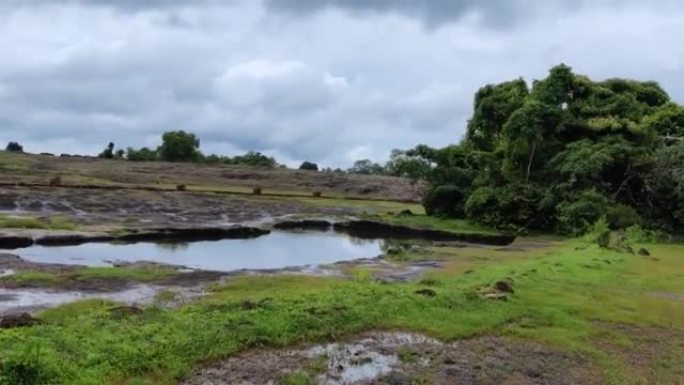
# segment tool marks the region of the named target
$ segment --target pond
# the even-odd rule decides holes
[[[91,243],[75,246],[52,247],[34,246],[17,252],[23,259],[38,263],[65,264],[91,266],[110,266],[114,263],[146,261],[183,266],[194,269],[229,272],[239,270],[262,270],[326,264],[357,259],[378,257],[382,252],[382,240],[361,240],[332,232],[291,232],[277,231],[266,236],[250,239],[232,239],[216,241],[202,241],[186,243],[142,243],[126,244],[104,243]]]

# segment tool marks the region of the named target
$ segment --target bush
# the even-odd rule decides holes
[[[318,165],[315,163],[307,161],[306,161],[302,163],[299,168],[301,170],[318,171]]]
[[[6,151],[23,153],[23,146],[22,146],[17,142],[12,141],[8,143],[6,147]]]
[[[637,226],[641,224],[641,218],[633,207],[622,204],[618,204],[608,208],[606,215],[611,229],[625,229],[632,226]]]
[[[607,211],[611,206],[611,202],[604,196],[594,190],[589,190],[584,192],[574,201],[564,201],[557,206],[557,214],[560,231],[567,234],[580,235],[587,233],[590,229]]]
[[[56,364],[57,360],[53,353],[49,355],[44,352],[34,344],[27,344],[23,348],[13,352],[8,357],[2,357],[0,364],[0,385],[51,385],[61,383],[60,372]]]
[[[318,191],[314,191],[312,194],[313,197],[317,198],[321,198],[322,196],[322,192]]]
[[[262,193],[262,188],[258,187],[256,187],[252,189],[252,194],[257,195],[261,195]]]
[[[428,215],[452,217],[463,217],[465,213],[464,210],[464,195],[458,186],[450,185],[443,185],[435,188],[426,194],[423,200],[423,205]]]

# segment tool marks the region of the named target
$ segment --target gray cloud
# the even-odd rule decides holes
[[[543,77],[549,67],[563,61],[595,79],[616,76],[658,80],[678,101],[684,100],[684,47],[678,42],[684,5],[666,0],[657,5],[633,0],[616,5],[613,1],[586,2],[570,9],[565,1],[547,2],[531,10],[521,8],[525,1],[456,2],[424,1],[314,1],[270,0],[265,6],[256,1],[83,1],[37,0],[1,4],[0,32],[0,143],[18,139],[30,151],[97,153],[110,140],[121,146],[156,146],[163,130],[187,129],[200,135],[203,151],[230,155],[249,150],[263,151],[293,165],[306,159],[333,166],[347,166],[356,158],[384,159],[392,148],[406,148],[422,142],[439,147],[460,140],[471,109],[473,93],[484,84],[523,76],[528,79]],[[525,22],[496,21],[504,2],[507,17]],[[440,28],[422,28],[425,23]]]

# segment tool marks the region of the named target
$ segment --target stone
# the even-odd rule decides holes
[[[22,327],[28,327],[40,323],[40,321],[32,316],[28,313],[21,313],[17,314],[12,314],[3,316],[0,320],[0,329],[6,329]]]

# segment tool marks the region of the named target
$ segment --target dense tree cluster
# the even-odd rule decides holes
[[[299,169],[302,170],[314,171],[318,171],[318,165],[315,163],[309,161],[305,161],[300,165]]]
[[[604,215],[614,228],[638,224],[680,233],[684,228],[684,107],[675,104],[657,83],[618,79],[597,82],[573,73],[569,66],[560,65],[551,69],[547,78],[534,82],[530,87],[521,79],[483,87],[475,95],[473,116],[468,124],[466,136],[461,143],[438,150],[422,149],[421,157],[436,165],[429,172],[430,189],[424,201],[428,214],[454,217],[465,217],[503,229],[552,229],[564,233],[582,233]]]
[[[6,149],[6,151],[12,152],[16,152],[23,153],[23,146],[18,143],[18,142],[11,141],[7,144]]]

